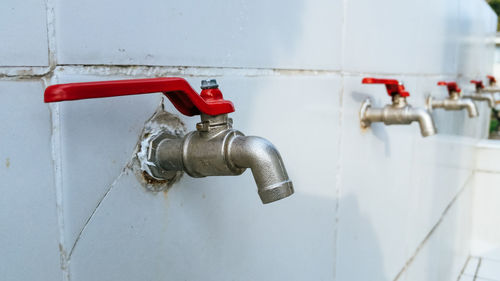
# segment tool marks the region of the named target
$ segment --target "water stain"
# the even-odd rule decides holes
[[[11,158],[6,158],[5,163],[6,168],[9,168],[11,164],[10,159]]]

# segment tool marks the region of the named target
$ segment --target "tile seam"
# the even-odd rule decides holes
[[[411,265],[422,249],[427,243],[432,236],[432,235],[441,224],[451,208],[455,205],[455,203],[467,187],[471,180],[473,179],[474,173],[471,173],[460,190],[452,199],[441,214],[440,218],[438,220],[427,234],[423,240],[422,240],[414,251],[411,257],[407,260],[405,264],[402,268],[397,274],[393,280],[394,281],[398,281],[401,277]]]

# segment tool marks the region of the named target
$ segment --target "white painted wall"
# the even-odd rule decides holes
[[[390,77],[403,80],[411,94],[410,103],[423,107],[426,94],[445,98],[445,88],[436,86],[437,80],[458,80],[466,92],[472,90],[467,81],[492,73],[493,43],[489,38],[495,33],[496,17],[484,0],[369,1],[316,0],[268,1],[92,1],[30,0],[31,5],[12,0],[3,0],[0,11],[0,32],[9,44],[0,44],[0,133],[0,190],[0,275],[3,280],[369,280],[456,280],[469,254],[476,143],[487,135],[488,109],[484,103],[478,104],[482,117],[469,120],[464,112],[433,112],[440,135],[422,139],[417,126],[388,126],[377,124],[365,132],[359,128],[358,111],[363,98],[370,96],[378,107],[390,101],[382,86],[360,84],[364,76]],[[166,193],[154,194],[145,190],[127,167],[143,125],[161,101],[161,94],[69,102],[50,105],[42,104],[43,90],[48,84],[157,76],[181,76],[197,87],[202,78],[216,77],[226,98],[234,102],[237,111],[232,116],[236,128],[249,135],[265,136],[279,148],[297,192],[292,197],[266,206],[260,204],[250,172],[238,177],[184,178]],[[191,130],[199,119],[180,116]],[[177,112],[170,104],[166,110]]]

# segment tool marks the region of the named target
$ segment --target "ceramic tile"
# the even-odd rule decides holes
[[[66,250],[71,248],[83,226],[102,197],[131,158],[145,121],[153,114],[161,99],[161,94],[154,94],[150,95],[143,95],[98,99],[71,101],[59,103],[61,125],[62,177],[64,193],[64,199]],[[103,77],[80,75],[59,76],[59,83],[94,81],[101,80],[115,80],[121,77]]]
[[[296,191],[290,198],[267,205],[261,205],[250,170],[237,177],[223,177],[191,178],[186,175],[166,193],[152,194],[139,185],[133,173],[127,173],[120,176],[80,238],[71,260],[72,280],[104,279],[119,280],[155,279],[159,276],[173,276],[180,280],[307,280],[333,280],[335,257],[335,223],[336,197],[335,178],[338,149],[333,140],[338,138],[338,115],[340,80],[334,77],[277,77],[273,78],[221,77],[218,81],[226,99],[232,100],[235,104],[234,127],[249,135],[260,135],[272,141],[280,151]],[[292,121],[297,131],[283,126]],[[301,265],[290,267],[290,259],[285,257],[293,257],[293,262]],[[301,94],[308,90],[310,94],[306,100]],[[308,127],[307,134],[301,130]],[[190,81],[200,80],[190,77]]]
[[[410,212],[409,223],[412,230],[407,238],[410,251],[414,251],[432,229],[455,196],[463,189],[464,185],[472,183],[472,173],[475,166],[476,139],[463,136],[469,134],[466,122],[475,123],[485,122],[478,119],[468,119],[466,112],[453,112],[435,109],[432,113],[438,131],[437,135],[426,138],[413,138],[413,144],[415,148],[411,157],[411,170],[410,183],[411,187],[410,194],[412,199],[408,206]],[[447,92],[436,85],[438,80],[450,80],[450,77],[431,78],[418,78],[411,97],[416,99],[414,105],[421,106],[426,97],[431,94],[437,99],[442,99],[447,96]],[[448,130],[444,132],[443,128]]]
[[[419,39],[415,43],[418,48],[418,60],[416,64],[416,71],[417,73],[452,74],[457,72],[457,61],[459,37],[459,30],[457,24],[459,20],[459,5],[457,1],[453,0],[426,0],[420,2],[426,6],[423,10],[409,12],[412,14],[419,11],[418,17],[420,20],[416,24],[418,31],[412,35]],[[432,6],[432,9],[426,8]]]
[[[477,275],[478,277],[483,278],[489,280],[493,280],[497,281],[500,280],[500,261],[496,261],[482,258]]]
[[[220,0],[208,2],[186,1],[153,1],[139,2],[131,0],[121,1],[102,1],[96,0],[81,2],[58,0],[56,4],[58,47],[58,61],[64,64],[101,64],[199,66],[311,69],[340,69],[341,44],[342,0],[331,1],[323,0],[315,1],[297,0],[263,1],[235,1],[229,2]]]
[[[434,1],[430,0],[410,2],[405,1],[387,0],[377,2],[365,0],[361,1],[348,2],[346,10],[346,26],[344,67],[347,71],[408,74],[413,73],[438,74],[452,74],[457,72],[469,75],[481,75],[492,70],[491,60],[492,52],[484,49],[492,48],[492,44],[485,41],[486,35],[493,35],[495,28],[491,23],[496,20],[486,3],[479,3],[468,0],[456,1],[448,0]],[[434,8],[428,10],[429,5]]]
[[[346,14],[346,26],[344,68],[349,71],[384,73],[433,73],[437,74],[452,73],[456,70],[455,60],[456,56],[455,22],[457,17],[457,5],[450,0],[446,1],[416,1],[412,2],[395,0],[373,1],[366,0],[364,1],[351,1],[347,3]],[[432,5],[434,9],[427,9],[428,5]]]
[[[463,274],[467,275],[471,276],[470,275],[474,276],[477,270],[479,263],[479,258],[477,257],[471,257],[468,262],[464,271]]]
[[[454,280],[459,276],[469,255],[469,248],[462,246],[467,244],[471,237],[470,231],[472,218],[471,214],[473,183],[470,183],[451,206],[433,232],[422,245],[401,276],[399,280],[412,281],[426,280],[433,281],[445,280],[449,279]]]
[[[0,38],[2,38],[2,44],[0,44],[0,66],[44,66],[48,65],[47,23],[45,1],[41,0],[28,0],[24,1],[8,0],[2,0],[2,9],[0,9]]]
[[[467,145],[456,138],[449,138],[437,137],[431,142],[420,141],[415,144],[416,149],[413,155],[413,160],[412,174],[410,180],[411,191],[410,192],[412,200],[408,203],[409,215],[408,224],[412,230],[407,237],[407,244],[411,252],[416,250],[420,244],[438,222],[454,198],[461,192],[465,185],[474,183],[472,169],[468,168],[467,164],[473,162],[474,151],[472,145],[468,150]]]
[[[1,260],[0,265],[1,279],[7,281],[30,280],[63,280],[60,272],[58,243],[59,239],[56,210],[56,198],[54,184],[54,175],[51,152],[51,123],[49,107],[43,103],[43,87],[41,81],[0,81],[0,120],[1,144],[0,157],[0,244]]]
[[[478,170],[491,172],[500,173],[500,164],[498,160],[500,156],[500,141],[494,140],[482,140],[478,145],[477,151],[476,162],[476,166]]]
[[[471,254],[483,258],[495,261],[499,261],[500,263],[500,246],[498,242],[497,241],[487,242],[485,240],[481,240],[473,239],[471,242]]]
[[[385,280],[393,278],[404,264],[408,255],[406,244],[408,212],[406,206],[410,200],[409,195],[410,159],[412,151],[412,138],[419,136],[421,131],[415,126],[386,126],[380,123],[373,124],[367,131],[360,128],[358,112],[364,98],[370,97],[374,100],[373,106],[380,107],[390,102],[384,87],[380,85],[361,85],[362,77],[351,76],[345,78],[344,87],[342,125],[342,154],[339,214],[337,280]],[[363,264],[363,270],[359,270],[359,264]],[[411,84],[411,79],[403,79]]]
[[[460,275],[459,281],[473,281],[477,280],[476,278],[475,280],[473,276],[466,275],[462,275],[461,277]]]
[[[492,41],[488,39],[488,36],[494,36],[496,29],[495,24],[496,20],[496,16],[492,15],[492,11],[485,2],[476,2],[468,0],[461,0],[459,3],[459,16],[460,20],[458,24],[460,32],[459,35],[460,41],[458,55],[458,72],[464,75],[477,78],[482,78],[487,74],[492,72],[493,48]]]
[[[500,195],[500,173],[490,173],[476,172],[475,190],[474,199],[474,226],[473,231],[475,240],[482,241],[492,245],[499,245],[500,243],[499,236],[500,238],[500,219],[497,214],[500,212],[500,208],[498,203],[498,199]],[[481,252],[482,256],[485,252]]]

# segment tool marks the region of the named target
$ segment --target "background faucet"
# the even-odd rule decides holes
[[[446,110],[458,110],[467,109],[469,117],[478,117],[478,112],[477,107],[471,99],[464,99],[460,98],[461,90],[455,82],[447,82],[441,81],[436,84],[443,86],[446,86],[449,94],[448,98],[441,100],[436,100],[431,97],[433,96],[428,96],[426,102],[428,110],[431,111],[435,108],[442,108]]]
[[[496,105],[500,104],[500,100],[497,100],[495,96],[496,93],[500,93],[500,88],[498,87],[497,86],[496,82],[497,82],[495,77],[491,75],[487,75],[488,83],[488,87],[483,87],[485,88],[481,89],[481,92],[486,93],[490,93],[494,101],[495,106]]]
[[[372,108],[370,99],[366,99],[362,104],[360,114],[361,126],[365,128],[369,127],[372,122],[382,122],[387,125],[400,124],[409,124],[413,122],[418,122],[420,126],[422,136],[426,137],[436,134],[436,129],[432,117],[427,110],[420,108],[414,108],[405,101],[409,94],[405,89],[404,85],[397,80],[393,79],[364,78],[362,81],[363,84],[383,84],[386,86],[387,92],[392,99],[392,104],[389,104],[382,108]]]
[[[482,80],[471,80],[470,82],[475,85],[475,93],[473,94],[461,96],[464,98],[480,101],[487,101],[490,108],[491,108],[495,106],[495,100],[493,94],[494,93],[489,91],[491,90],[485,90],[485,88]]]
[[[284,164],[278,151],[269,141],[259,137],[245,136],[239,131],[232,129],[232,121],[227,115],[235,110],[232,102],[224,99],[215,80],[202,80],[202,91],[200,96],[183,78],[166,78],[142,79],[96,82],[63,84],[49,86],[45,92],[45,102],[107,97],[162,92],[182,114],[189,116],[201,115],[201,121],[196,126],[196,130],[189,133],[183,137],[175,136],[166,132],[162,132],[149,136],[147,140],[147,159],[143,166],[147,168],[145,172],[151,177],[161,180],[169,180],[174,178],[178,171],[183,171],[193,177],[239,175],[250,167],[257,185],[258,193],[263,203],[270,203],[287,197],[294,193],[293,185],[287,174]]]

